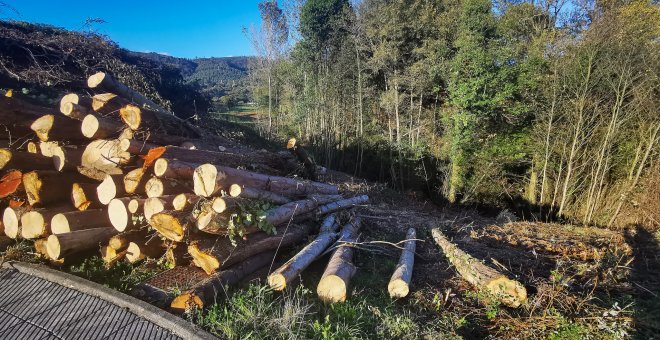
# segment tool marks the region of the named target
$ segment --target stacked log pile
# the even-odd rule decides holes
[[[0,248],[12,243],[11,239],[34,240],[37,252],[55,262],[75,260],[88,250],[99,250],[108,266],[120,261],[136,262],[150,258],[164,259],[177,271],[190,273],[189,264],[193,267],[196,279],[190,289],[175,299],[176,308],[181,309],[191,304],[200,306],[213,300],[213,292],[222,285],[235,283],[242,277],[271,262],[276,251],[306,240],[310,233],[317,233],[324,215],[365,203],[368,196],[343,197],[336,186],[315,181],[286,177],[298,165],[293,155],[253,151],[230,145],[222,145],[212,136],[170,113],[105,73],[97,73],[89,78],[88,84],[94,95],[68,94],[62,98],[58,109],[44,107],[10,96],[0,97],[0,207],[3,213],[0,228]],[[282,288],[334,240],[336,224],[334,215],[322,225],[320,236],[301,255],[276,272],[283,277],[272,281]]]

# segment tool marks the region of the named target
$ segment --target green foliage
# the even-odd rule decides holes
[[[255,227],[269,234],[276,234],[276,227],[270,223],[265,219],[268,211],[276,207],[276,206],[269,202],[260,200],[251,200],[246,203],[238,203],[238,211],[230,215],[228,226],[228,234],[231,241],[235,244],[235,237],[244,237],[248,227]]]
[[[121,261],[108,268],[103,260],[100,256],[96,255],[85,259],[79,264],[69,266],[66,271],[86,279],[92,281],[102,284],[110,288],[115,289],[121,292],[128,293],[137,284],[146,280],[164,269],[159,267],[154,263],[149,261],[136,265]]]

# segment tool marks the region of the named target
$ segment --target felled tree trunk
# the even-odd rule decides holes
[[[162,236],[169,240],[177,242],[181,242],[184,238],[185,233],[188,229],[189,217],[190,213],[183,213],[166,210],[155,214],[148,220],[150,225]]]
[[[388,292],[392,298],[401,298],[407,296],[409,292],[409,287],[411,280],[413,271],[415,250],[416,248],[416,232],[414,228],[410,228],[406,235],[406,241],[404,244],[401,256],[394,272],[388,284]]]
[[[49,108],[33,105],[22,100],[10,97],[2,96],[0,99],[0,121],[7,128],[10,133],[9,139],[15,140],[22,137],[33,136],[34,131],[29,128],[34,120],[39,118],[53,111]]]
[[[186,192],[189,192],[190,190],[186,184],[181,181],[164,178],[152,177],[146,182],[145,187],[145,192],[148,198],[159,197],[167,195],[175,195]]]
[[[187,291],[179,295],[171,302],[170,307],[173,311],[180,313],[196,308],[203,308],[215,302],[219,292],[223,292],[225,286],[233,286],[237,284],[244,278],[250,274],[271,263],[275,255],[274,251],[268,251],[256,255],[231,267],[213,274],[209,277],[195,285],[193,289]]]
[[[97,228],[112,228],[108,211],[103,209],[91,209],[83,211],[74,211],[56,214],[51,218],[51,232],[54,234],[62,234],[82,230]]]
[[[130,101],[114,93],[107,92],[92,96],[92,109],[101,115],[106,116],[118,116],[119,110],[123,107],[130,104]]]
[[[135,199],[128,197],[116,198],[111,200],[107,207],[107,213],[111,226],[115,228],[118,232],[122,232],[137,229],[141,226],[139,223],[137,213],[140,208],[144,203],[144,199]]]
[[[157,258],[163,255],[166,249],[162,240],[154,237],[147,240],[143,242],[139,242],[135,241],[130,243],[127,249],[126,259],[131,263],[134,263],[147,258]]]
[[[47,242],[47,251],[50,258],[56,260],[61,259],[71,254],[99,247],[100,243],[105,242],[118,232],[113,228],[95,228],[63,234],[49,236]]]
[[[337,226],[335,215],[330,215],[324,219],[320,231],[316,238],[292,258],[268,276],[268,283],[272,289],[280,291],[285,289],[290,282],[292,281],[316,259],[326,248],[336,240],[337,236],[336,232]]]
[[[120,82],[116,80],[110,75],[104,72],[98,72],[88,78],[87,83],[88,87],[95,89],[102,89],[109,92],[115,93],[141,106],[147,106],[157,110],[166,111],[166,110],[138,92],[137,92]]]
[[[30,210],[30,207],[25,206],[21,207],[7,207],[3,212],[3,217],[2,221],[4,226],[4,231],[5,235],[13,239],[15,239],[20,235],[21,217]]]
[[[88,182],[90,181],[75,173],[68,173],[64,174],[54,171],[40,170],[23,174],[22,180],[29,204],[33,206],[38,205],[43,205],[61,202],[69,199],[73,183]]]
[[[71,200],[75,208],[81,211],[89,209],[93,209],[100,208],[102,206],[98,200],[97,196],[96,191],[97,184],[91,183],[75,183],[72,185]]]
[[[73,93],[69,93],[64,96],[60,101],[60,112],[65,115],[75,119],[82,120],[84,117],[84,113],[91,109],[92,105],[92,101],[91,97],[80,95]]]
[[[353,207],[357,205],[366,203],[370,198],[366,195],[356,196],[351,198],[340,200],[322,205],[318,208],[317,213],[318,215],[322,215]]]
[[[311,211],[317,208],[318,204],[316,200],[312,199],[304,199],[306,200],[295,201],[288,203],[276,208],[269,210],[266,214],[265,220],[270,223],[276,226],[283,224],[291,220],[294,216],[303,214]]]
[[[82,134],[80,128],[80,122],[64,116],[48,114],[37,119],[32,123],[30,127],[41,141],[58,140],[69,140],[78,141],[87,139]]]
[[[58,206],[45,208],[34,209],[26,213],[21,216],[21,236],[26,239],[35,239],[45,237],[52,233],[51,226],[52,218],[57,214],[71,211],[73,209],[67,204],[63,204]]]
[[[359,229],[361,225],[361,220],[359,217],[343,227],[339,239],[340,245],[333,253],[317,287],[317,294],[322,301],[329,303],[341,302],[346,300],[347,293],[350,280],[355,273],[356,269],[352,262],[353,252],[353,247],[348,243],[353,243],[357,241]]]
[[[99,202],[104,205],[108,205],[112,199],[118,197],[122,197],[126,194],[123,183],[123,175],[106,175],[104,179],[97,187],[97,197]]]
[[[232,246],[231,241],[228,237],[220,237],[216,239],[202,239],[191,243],[188,247],[188,253],[193,257],[193,262],[207,273],[210,274],[218,270],[240,262],[256,254],[281,247],[285,247],[301,241],[308,235],[308,231],[306,227],[298,226],[290,226],[286,234],[284,234],[284,228],[278,229],[278,234],[274,235],[269,235],[262,232],[249,235],[246,241],[238,240],[236,247]]]
[[[76,171],[78,167],[82,165],[82,157],[84,153],[84,148],[72,147],[53,146],[49,149],[52,154],[52,158],[51,162],[55,169],[56,170],[61,172],[66,171]]]
[[[144,193],[145,187],[147,182],[149,178],[146,173],[147,171],[143,168],[137,168],[130,171],[124,176],[123,180],[124,190],[126,194],[131,194]]]
[[[54,166],[53,164],[53,160],[40,154],[32,153],[25,151],[19,151],[2,148],[0,151],[0,170],[19,169],[42,170],[52,170]]]
[[[286,204],[291,202],[292,200],[286,197],[272,192],[250,188],[248,187],[243,187],[237,184],[232,184],[229,189],[230,196],[234,197],[238,197],[250,199],[262,200],[281,205]]]
[[[93,139],[105,139],[118,137],[123,133],[125,126],[119,122],[112,119],[99,116],[95,114],[87,114],[83,119],[80,128],[81,132],[86,138]]]
[[[447,239],[438,228],[432,230],[432,235],[434,240],[441,248],[449,261],[463,278],[478,289],[487,292],[504,304],[510,307],[516,308],[526,301],[527,297],[527,293],[525,287],[520,283],[514,280],[508,278],[494,269],[489,267],[461,250]]]
[[[236,184],[261,190],[270,191],[281,194],[285,194],[306,195],[315,193],[326,194],[338,194],[338,190],[336,186],[322,183],[305,181],[299,181],[289,178],[274,176],[270,176],[243,170],[209,164],[204,164],[196,168],[193,176],[194,192],[198,195],[209,197],[223,189],[228,189],[232,184]]]

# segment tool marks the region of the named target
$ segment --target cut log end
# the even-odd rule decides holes
[[[108,214],[112,225],[117,231],[121,232],[125,231],[129,223],[129,214],[125,204],[120,200],[116,199],[112,199],[108,205]]]
[[[215,192],[216,182],[216,178],[218,174],[217,168],[213,165],[209,164],[203,164],[196,168],[194,172],[193,177],[194,193],[198,195],[207,197],[211,196]]]
[[[515,309],[527,300],[527,293],[525,287],[520,283],[505,276],[501,276],[488,282],[485,287],[490,293],[494,295],[504,304]]]
[[[239,197],[242,191],[242,187],[240,185],[236,184],[232,184],[229,189],[229,195],[232,197]]]
[[[178,313],[181,313],[195,309],[200,309],[204,307],[203,300],[197,295],[193,292],[187,292],[189,293],[184,293],[178,296],[171,302],[170,307],[172,310]]]
[[[88,138],[94,138],[99,130],[100,124],[98,118],[91,114],[87,114],[83,119],[81,125],[81,131],[84,136]]]
[[[269,275],[267,279],[269,285],[272,289],[276,291],[280,291],[284,290],[287,286],[286,278],[280,273],[274,273],[270,275]]]
[[[168,160],[163,158],[160,158],[155,161],[154,166],[154,172],[155,176],[159,177],[163,176],[166,172],[168,168]]]
[[[95,88],[99,86],[104,80],[107,74],[103,72],[99,72],[89,77],[87,81],[87,84],[89,88]]]
[[[145,185],[145,191],[147,195],[147,197],[152,198],[158,197],[162,196],[165,190],[164,184],[161,180],[156,177],[153,177],[149,179]]]
[[[330,303],[342,302],[346,300],[347,290],[347,285],[341,277],[334,275],[327,275],[321,279],[317,287],[317,293],[319,297],[323,302]]]
[[[30,127],[41,141],[49,141],[49,133],[52,128],[54,123],[55,117],[54,115],[44,115],[34,121]]]
[[[2,169],[8,164],[12,157],[12,153],[10,150],[6,149],[0,149],[0,169]]]
[[[220,266],[218,259],[200,250],[197,245],[194,243],[188,246],[188,253],[192,256],[194,264],[201,268],[209,275],[216,271]]]
[[[114,179],[111,175],[107,175],[102,182],[98,185],[97,190],[97,196],[100,203],[107,205],[117,196],[118,190],[117,192],[118,185]]]
[[[126,254],[126,258],[128,262],[133,263],[137,262],[145,258],[145,256],[141,251],[140,247],[137,243],[133,242],[130,242],[128,246]]]
[[[61,234],[71,232],[71,230],[68,219],[66,218],[64,214],[60,213],[61,214],[56,214],[51,220],[51,232],[54,234]]]
[[[50,235],[47,240],[46,243],[46,247],[47,253],[50,258],[54,260],[60,259],[61,255],[61,248],[58,236],[56,235]]]
[[[399,279],[397,279],[389,282],[388,286],[388,290],[390,297],[395,298],[402,298],[408,295],[409,291],[409,286],[407,282],[403,280]]]
[[[151,226],[155,229],[164,237],[170,240],[178,242],[182,241],[184,237],[184,227],[178,218],[165,213],[157,213],[149,219]]]
[[[15,240],[18,236],[20,231],[20,213],[12,208],[6,208],[3,213],[2,221],[4,225],[4,229],[5,235]]]
[[[144,207],[143,207],[145,218],[148,220],[150,220],[152,216],[165,210],[164,204],[163,203],[161,199],[157,198],[153,197],[155,198],[147,198],[144,203]]]
[[[141,120],[142,113],[140,108],[134,105],[130,105],[130,104],[120,109],[120,115],[122,119],[127,126],[133,130],[137,130],[140,126],[142,121]]]
[[[42,182],[37,172],[34,171],[24,174],[22,179],[26,194],[27,194],[28,203],[31,205],[34,205],[41,202],[41,197],[40,195],[42,187]]]
[[[131,214],[135,214],[139,211],[141,204],[140,205],[140,200],[136,199],[131,199],[128,204],[127,206],[128,210]]]

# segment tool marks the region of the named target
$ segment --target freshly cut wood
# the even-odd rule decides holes
[[[306,171],[307,178],[316,181],[317,179],[317,168],[316,164],[313,159],[305,149],[299,144],[295,138],[290,138],[287,143],[287,149],[291,151],[304,166]]]
[[[338,190],[336,186],[317,182],[301,181],[289,178],[265,175],[248,171],[210,164],[203,164],[196,168],[193,176],[194,192],[198,195],[209,197],[224,189],[228,189],[232,184],[236,184],[261,190],[269,191],[281,194],[287,194],[304,195],[316,193],[325,194],[338,194]]]
[[[94,228],[96,229],[91,229],[76,231],[69,233],[49,236],[47,242],[47,252],[50,258],[56,260],[61,259],[71,254],[99,247],[99,244],[105,242],[118,232],[113,228]]]
[[[55,170],[62,172],[63,171],[75,171],[82,163],[82,158],[84,153],[84,149],[82,148],[67,146],[53,146],[49,149],[52,154],[51,166],[54,166]]]
[[[192,178],[195,171],[196,164],[167,159],[165,158],[160,158],[154,162],[154,172],[155,176],[174,179],[189,180]]]
[[[187,226],[189,214],[185,213],[181,213],[168,210],[154,214],[148,221],[150,225],[156,230],[157,230],[159,234],[167,239],[177,242],[181,242],[184,238],[184,234],[188,228]]]
[[[110,75],[104,72],[98,72],[89,77],[87,81],[88,87],[95,89],[97,88],[117,94],[141,106],[147,106],[157,110],[167,111],[155,103],[151,100],[120,82],[116,80]]]
[[[304,226],[290,226],[285,234],[284,232],[285,228],[279,228],[276,235],[270,235],[263,232],[260,232],[249,235],[246,240],[236,240],[237,245],[233,246],[229,237],[220,237],[216,239],[209,239],[207,238],[193,241],[188,247],[188,253],[193,257],[193,263],[203,269],[206,273],[210,274],[219,269],[227,267],[245,260],[259,253],[279,248],[288,246],[301,241],[308,235],[308,229]]]
[[[71,93],[64,96],[60,101],[60,112],[65,115],[74,118],[77,116],[76,108],[79,107],[85,110],[89,110],[92,106],[92,101],[91,97],[80,95],[73,93]]]
[[[123,196],[126,194],[123,183],[123,175],[106,175],[104,179],[97,187],[97,197],[100,203],[104,205],[108,205],[112,199]]]
[[[414,228],[410,228],[407,233],[401,256],[394,272],[388,284],[388,291],[391,298],[402,298],[408,295],[410,283],[412,277],[414,262],[414,258],[416,246],[416,232]]]
[[[101,257],[107,267],[111,267],[117,262],[122,259],[126,256],[127,252],[126,250],[119,251],[119,252],[115,249],[108,246],[104,246],[100,248]]]
[[[247,187],[243,187],[237,184],[232,184],[229,189],[230,196],[235,197],[239,197],[251,199],[255,199],[267,201],[276,204],[286,204],[291,202],[292,200],[284,196],[268,191],[260,190],[252,188]]]
[[[71,200],[74,207],[80,211],[84,211],[91,208],[101,208],[102,206],[98,200],[96,189],[98,185],[93,183],[73,183],[72,187],[71,196]]]
[[[121,139],[121,145],[122,145],[121,149],[133,155],[144,155],[148,153],[150,149],[157,147],[155,144],[144,141],[134,139],[132,138],[125,138]]]
[[[203,198],[195,195],[186,193],[182,193],[175,196],[172,202],[172,208],[176,211],[188,211],[193,209]]]
[[[139,228],[141,225],[138,223],[136,213],[130,211],[133,210],[137,211],[140,206],[140,201],[145,202],[141,199],[134,199],[126,197],[128,198],[116,198],[111,200],[108,205],[107,216],[109,219],[110,225],[115,228],[118,232],[122,232]],[[132,208],[131,205],[135,205]]]
[[[130,101],[121,97],[116,94],[112,93],[103,93],[92,96],[92,109],[96,112],[102,115],[116,115],[122,107],[130,104]]]
[[[23,137],[32,136],[34,132],[30,128],[33,121],[53,111],[52,109],[31,104],[25,101],[16,98],[1,96],[0,99],[0,121],[7,130],[12,140]]]
[[[370,198],[366,195],[362,195],[329,203],[328,203],[319,207],[316,214],[322,215],[353,207],[357,205],[366,203]]]
[[[196,225],[199,230],[209,234],[222,235],[227,235],[229,224],[229,220],[230,214],[223,214],[226,210],[235,208],[238,204],[238,199],[229,197],[216,197],[210,200],[202,202],[199,206],[196,216]],[[258,231],[257,227],[251,226],[242,231],[245,234]]]
[[[441,248],[449,261],[463,278],[478,289],[487,292],[507,306],[517,308],[527,300],[527,293],[525,287],[519,282],[509,278],[466,253],[448,240],[439,229],[435,228],[432,232],[433,239]]]
[[[127,249],[131,242],[139,243],[143,243],[148,240],[147,231],[146,229],[141,229],[128,232],[121,233],[110,238],[107,245],[117,251],[121,251]]]
[[[143,242],[135,241],[130,242],[127,251],[126,258],[130,263],[134,263],[147,258],[157,258],[163,255],[166,249],[163,241],[155,237],[153,237],[148,240]]]
[[[18,195],[22,196],[23,192],[24,192],[22,184],[22,172],[18,170],[13,170],[4,174],[0,179],[0,198],[4,198],[13,196]]]
[[[51,221],[54,216],[60,213],[71,211],[72,209],[67,203],[62,205],[53,207],[36,209],[27,212],[21,216],[21,236],[26,239],[33,239],[45,237],[51,234]]]
[[[40,154],[38,147],[36,143],[32,141],[30,141],[27,143],[26,150],[31,153],[36,153]]]
[[[152,216],[165,210],[169,210],[173,209],[173,202],[177,195],[170,195],[168,196],[147,198],[144,202],[143,208],[145,217],[148,220],[150,220]]]
[[[275,226],[283,224],[288,222],[292,220],[294,216],[304,214],[312,211],[319,206],[318,205],[317,201],[313,199],[306,199],[304,200],[294,201],[283,205],[279,207],[269,210],[266,214],[265,220]]]
[[[59,146],[59,143],[56,141],[49,141],[43,142],[43,141],[39,143],[39,153],[44,156],[47,157],[53,157],[53,152],[54,148]]]
[[[268,251],[256,255],[231,267],[213,274],[209,277],[195,285],[193,289],[187,291],[179,295],[171,302],[170,307],[173,311],[181,313],[196,308],[203,308],[216,302],[216,298],[220,293],[225,291],[225,286],[234,286],[247,276],[272,262],[276,252]]]
[[[89,108],[81,105],[70,102],[60,105],[60,110],[64,115],[76,120],[82,121],[85,117],[90,112]]]
[[[123,180],[124,190],[126,194],[144,193],[144,190],[148,177],[144,168],[137,168],[130,171],[124,176]]]
[[[73,183],[90,182],[82,176],[74,173],[67,173],[65,174],[50,170],[40,170],[23,174],[22,180],[29,204],[35,206],[61,202],[69,199]]]
[[[133,198],[128,202],[127,209],[128,207],[128,212],[132,214],[139,214],[143,213],[143,209],[146,199],[140,198]]]
[[[351,244],[357,241],[358,233],[362,220],[358,217],[343,227],[339,239],[340,244],[332,255],[317,287],[317,294],[322,301],[329,303],[341,302],[346,300],[350,280],[355,273],[356,269],[352,262],[353,254],[353,248]]]
[[[113,228],[107,211],[102,209],[90,209],[83,211],[74,211],[56,214],[51,218],[51,232],[54,234],[62,234],[75,231],[97,228]]]
[[[22,207],[8,207],[4,210],[3,215],[2,222],[4,226],[4,231],[5,235],[13,239],[15,239],[20,235],[21,217],[31,209],[24,206]]]
[[[159,197],[169,195],[176,195],[185,192],[189,192],[190,190],[187,185],[182,182],[175,180],[164,178],[152,177],[146,182],[145,187],[145,192],[148,198]]]
[[[198,129],[194,127],[172,114],[157,111],[144,108],[129,104],[121,108],[119,113],[122,120],[130,129],[137,130],[142,127],[142,131],[159,135],[158,139],[164,138],[168,138],[169,144],[180,145],[190,139],[200,138],[201,134]]]
[[[30,127],[41,141],[58,140],[83,140],[85,139],[80,130],[79,122],[63,116],[48,114],[37,119],[32,123]]]
[[[25,151],[19,151],[2,148],[0,148],[0,170],[7,169],[19,169],[40,170],[53,169],[53,162],[50,158],[42,156],[41,154],[32,153]]]
[[[123,150],[121,151],[120,140],[106,140],[101,139],[93,141],[86,146],[82,157],[81,166],[90,169],[98,169],[105,172],[106,169],[111,168],[116,168],[120,165],[127,164],[131,159],[131,155]]]
[[[124,125],[114,120],[107,118],[98,116],[94,114],[87,114],[82,120],[80,129],[82,134],[89,139],[104,139],[116,137],[123,133]]]
[[[336,232],[338,225],[334,214],[325,218],[320,228],[320,232],[316,238],[292,258],[283,265],[271,273],[267,279],[271,288],[278,291],[284,290],[290,282],[294,280],[303,271],[336,240],[337,236]]]

